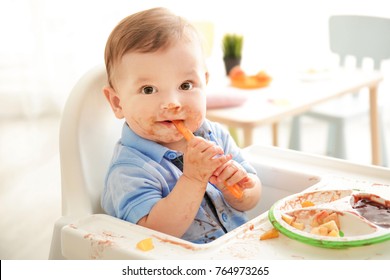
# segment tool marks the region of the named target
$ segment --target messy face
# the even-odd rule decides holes
[[[206,98],[204,90],[206,84],[207,76],[200,46],[181,39],[168,48],[152,53],[131,53],[125,54],[115,71],[114,89],[110,89],[109,100],[116,116],[125,119],[130,128],[141,137],[154,141],[166,146],[173,146],[170,144],[183,140],[181,136],[173,124],[171,120],[183,120],[186,126],[192,131],[198,129],[204,120],[206,108]]]

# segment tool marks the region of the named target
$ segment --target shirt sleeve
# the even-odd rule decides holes
[[[153,207],[163,196],[163,188],[168,189],[168,186],[165,184],[161,174],[152,168],[148,168],[147,164],[134,162],[134,163],[119,164],[112,167],[108,175],[105,188],[102,197],[102,208],[109,214],[116,217],[136,224],[141,218],[147,215]]]

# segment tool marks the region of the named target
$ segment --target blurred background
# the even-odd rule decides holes
[[[58,146],[58,136],[61,113],[70,90],[83,73],[95,65],[104,63],[103,54],[106,41],[111,31],[122,18],[137,11],[158,6],[164,6],[192,21],[208,21],[213,23],[214,29],[208,64],[212,80],[225,79],[225,71],[222,58],[221,39],[225,33],[238,33],[244,36],[242,66],[248,73],[265,70],[272,75],[296,75],[303,70],[331,68],[339,62],[330,52],[328,44],[328,19],[331,14],[354,14],[390,17],[390,12],[385,1],[376,0],[366,1],[339,0],[317,1],[310,0],[282,1],[257,0],[225,1],[177,1],[85,0],[81,1],[37,0],[0,1],[0,214],[0,259],[46,259],[48,255],[53,225],[61,214],[60,181]],[[351,129],[350,133],[356,135],[356,153],[351,153],[348,159],[369,165],[371,159],[370,150],[364,151],[358,147],[369,146],[359,135],[368,135],[368,120],[363,119]],[[390,104],[389,90],[390,66],[386,64],[382,67],[385,78],[380,88],[380,103]],[[256,144],[271,144],[270,131],[266,128],[259,128],[255,136]],[[289,134],[289,119],[280,125],[279,144],[283,147],[287,146]],[[325,144],[315,140],[310,142],[310,136],[304,145],[307,152],[323,153]],[[306,128],[309,134],[326,134],[326,129],[308,122]],[[385,109],[386,139],[390,139],[389,107]]]

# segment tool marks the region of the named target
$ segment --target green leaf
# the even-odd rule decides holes
[[[243,41],[243,37],[242,35],[232,34],[225,34],[222,41],[222,46],[224,57],[224,58],[228,57],[232,58],[241,58],[242,56]]]

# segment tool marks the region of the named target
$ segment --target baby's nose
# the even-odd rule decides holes
[[[172,94],[168,96],[167,96],[163,103],[162,104],[162,109],[167,110],[176,110],[180,108],[181,106],[181,104],[179,98],[173,94]]]
[[[163,106],[162,110],[170,113],[177,114],[181,109],[181,105],[178,103],[177,103],[172,102],[168,103],[164,105]]]

